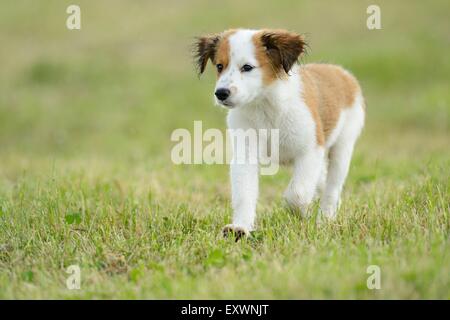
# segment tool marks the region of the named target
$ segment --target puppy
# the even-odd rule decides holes
[[[305,50],[305,42],[303,36],[284,30],[257,30],[237,29],[198,38],[195,53],[199,74],[203,73],[209,59],[217,70],[217,81],[214,94],[216,103],[228,109],[227,123],[230,129],[279,129],[279,158],[281,163],[293,163],[293,176],[284,194],[289,207],[307,215],[309,206],[316,197],[320,198],[320,218],[335,218],[340,202],[340,196],[348,171],[355,143],[364,125],[365,105],[361,89],[356,79],[348,72],[339,66],[327,64],[314,64],[298,65],[298,59]],[[231,162],[231,176],[233,221],[223,229],[224,234],[233,233],[237,238],[248,235],[250,231],[254,230],[258,192],[259,164]],[[256,153],[256,148],[247,145],[249,154]],[[233,157],[237,150],[233,145]]]

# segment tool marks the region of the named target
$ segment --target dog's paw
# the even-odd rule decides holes
[[[244,237],[248,237],[250,234],[250,230],[242,226],[237,225],[233,224],[227,224],[222,230],[222,232],[224,237],[228,237],[230,234],[234,236],[236,241],[236,242],[242,238]]]
[[[296,191],[291,188],[284,192],[285,207],[290,213],[295,215],[299,215],[303,218],[309,218],[311,215],[311,200],[306,199],[302,196]]]
[[[321,208],[318,213],[318,214],[316,218],[316,224],[320,226],[323,225],[333,222],[336,220],[336,210],[332,208],[328,208],[325,210],[322,208]]]
[[[294,206],[289,203],[286,201],[285,200],[284,207],[288,213],[297,216],[299,216],[304,219],[307,219],[311,217],[312,209],[311,207],[307,206],[299,207],[301,206]]]

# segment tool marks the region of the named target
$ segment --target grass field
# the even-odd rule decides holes
[[[75,1],[81,6],[82,30],[70,31],[65,28],[67,6],[73,1],[1,1],[0,16],[0,298],[159,298],[288,298],[375,298],[450,298],[450,90],[449,1],[375,1],[381,8],[382,30],[366,29],[366,8],[373,1],[231,1],[220,5],[210,1]],[[320,226],[286,212],[281,195],[289,180],[290,168],[284,168],[275,176],[262,178],[256,233],[249,239],[237,243],[221,237],[220,230],[231,218],[228,168],[224,165],[174,166],[170,160],[171,134],[175,128],[193,129],[193,120],[202,120],[204,128],[225,128],[225,111],[212,105],[214,74],[210,67],[201,79],[196,78],[189,49],[195,35],[223,30],[230,27],[282,27],[306,34],[311,48],[303,63],[321,61],[342,64],[360,79],[368,103],[366,127],[358,143],[343,196],[343,203],[338,221]],[[67,267],[75,264],[81,267],[81,290],[66,289]],[[381,270],[381,290],[369,290],[366,285],[368,265],[378,265]]]

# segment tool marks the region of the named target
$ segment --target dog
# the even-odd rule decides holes
[[[281,163],[293,163],[293,176],[284,194],[288,207],[308,216],[312,201],[320,197],[319,219],[335,219],[340,203],[341,192],[348,173],[354,146],[363,128],[365,119],[365,103],[360,85],[354,76],[339,66],[328,64],[300,64],[299,59],[305,52],[307,45],[303,36],[284,30],[264,30],[232,29],[221,33],[198,37],[194,46],[195,61],[200,76],[204,71],[209,60],[216,67],[217,77],[214,96],[216,104],[228,109],[227,122],[229,129],[279,129],[279,157]],[[255,230],[255,221],[258,192],[259,168],[258,164],[231,162],[230,167],[233,216],[232,223],[223,228],[224,235],[231,233],[235,235],[237,240]],[[249,154],[255,153],[257,149],[247,145]],[[233,157],[237,151],[233,145]]]

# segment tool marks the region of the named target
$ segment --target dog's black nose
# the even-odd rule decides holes
[[[225,88],[220,88],[216,90],[215,95],[220,101],[224,101],[225,100],[229,97],[230,93],[230,90]]]

